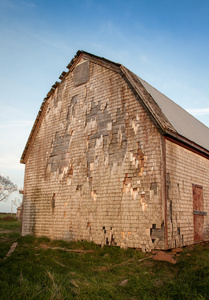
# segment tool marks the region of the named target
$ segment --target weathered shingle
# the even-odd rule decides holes
[[[198,150],[205,152],[208,156],[209,148],[209,128],[195,118],[182,108],[142,79],[120,64],[108,60],[83,51],[78,51],[75,56],[67,67],[70,70],[67,72],[63,72],[60,79],[63,80],[68,73],[72,71],[77,61],[82,56],[90,61],[104,65],[106,67],[110,68],[114,71],[120,73],[122,72],[123,75],[142,100],[147,110],[152,116],[152,118],[157,126],[165,133],[171,132],[178,140],[182,137],[187,140],[186,143],[189,141],[197,145]],[[40,125],[44,112],[46,111],[47,101],[54,92],[59,84],[57,81],[52,87],[43,102],[37,117],[21,158],[21,162],[25,164],[26,155],[32,143],[34,135]]]

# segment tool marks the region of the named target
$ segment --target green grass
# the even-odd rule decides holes
[[[191,248],[184,248],[177,260],[177,264],[173,265],[165,262],[154,261],[148,257],[149,255],[133,249],[124,250],[117,247],[101,247],[93,243],[83,242],[75,242],[51,241],[46,238],[36,238],[32,236],[21,237],[17,231],[20,229],[20,222],[14,220],[0,221],[0,299],[167,299],[209,299],[209,244],[201,245],[197,245]],[[18,245],[15,251],[5,260],[3,260],[7,252],[14,241],[18,241]],[[70,252],[60,249],[52,249],[56,247],[71,249],[79,249],[85,251],[82,253]],[[149,258],[145,260],[138,261],[143,258]],[[121,284],[124,280],[126,284]],[[2,232],[7,230],[7,233]]]
[[[15,215],[11,216],[10,214],[0,214],[0,260],[3,259],[9,250],[11,246],[20,236],[20,228],[21,222],[16,220]]]

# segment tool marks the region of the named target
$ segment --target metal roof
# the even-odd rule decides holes
[[[178,134],[199,145],[208,150],[209,150],[209,128],[202,123],[173,101],[160,92],[138,76],[137,77],[141,83],[147,91],[152,97],[158,105],[164,114],[176,130]]]

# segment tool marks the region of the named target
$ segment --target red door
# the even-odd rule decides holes
[[[203,229],[204,221],[203,202],[203,189],[202,187],[197,185],[193,185],[193,204],[194,222],[194,242],[202,241],[203,239]]]

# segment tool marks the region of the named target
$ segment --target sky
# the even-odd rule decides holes
[[[83,50],[122,64],[149,83],[192,114],[202,122],[209,127],[209,7],[209,0],[110,0],[64,0],[60,1],[48,0],[0,0],[0,175],[7,176],[22,189],[24,180],[24,165],[20,165],[20,159],[37,114],[43,100],[53,84],[59,77],[78,50]],[[14,194],[7,202],[0,202],[0,211],[11,212],[11,200],[22,200],[18,194]]]

